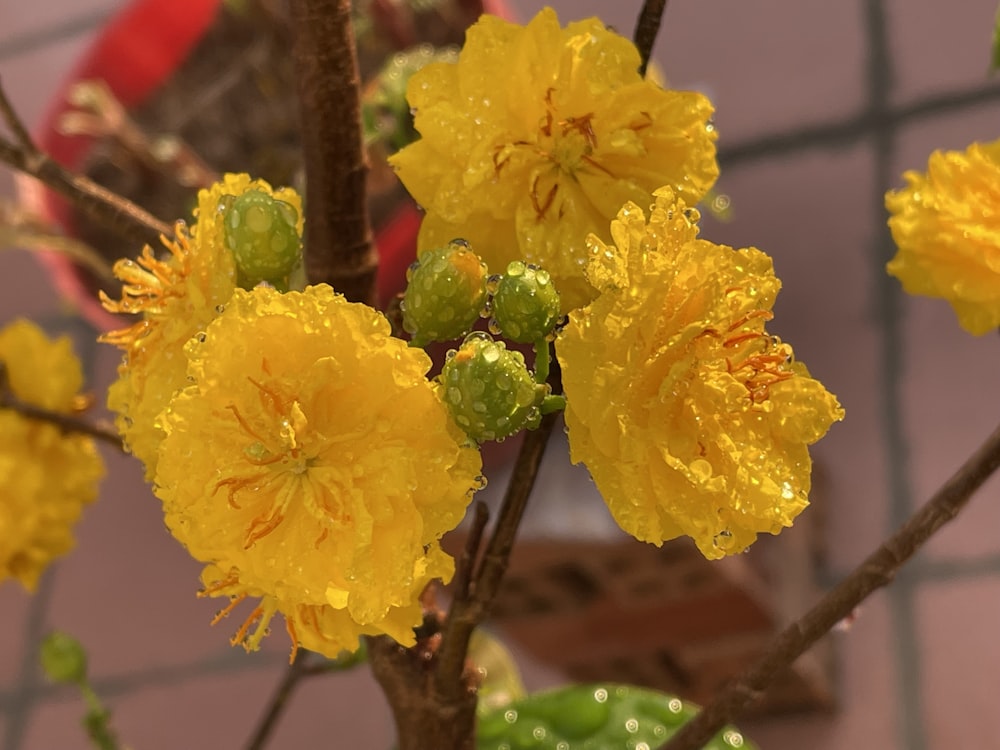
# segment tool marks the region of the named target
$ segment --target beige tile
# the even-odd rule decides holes
[[[5,323],[17,316],[37,316],[52,310],[57,305],[57,298],[48,283],[46,275],[36,258],[27,252],[10,250],[5,250],[0,253],[0,279],[4,280],[2,297],[0,297],[0,323]]]
[[[893,99],[901,103],[959,88],[985,86],[988,82],[991,38],[997,6],[993,0],[968,0],[950,3],[922,2],[916,3],[911,0],[890,0],[886,4],[892,56]]]
[[[721,136],[730,144],[771,131],[783,131],[832,119],[848,118],[863,107],[865,64],[862,3],[856,0],[833,3],[766,0],[759,2],[669,3],[654,53],[672,86],[699,89],[710,95],[717,107],[716,120]],[[632,36],[641,1],[609,3],[604,0],[578,0],[558,2],[516,0],[512,4],[524,21],[546,4],[556,7],[563,21],[596,15],[626,36]]]
[[[993,576],[968,581],[952,580],[946,583],[926,585],[917,597],[918,632],[922,657],[923,708],[927,733],[926,747],[933,749],[983,748],[995,743],[998,700],[1000,693],[1000,651],[996,646],[996,637],[1000,629],[1000,579]]]
[[[107,454],[109,474],[103,485],[99,502],[87,510],[79,526],[77,549],[57,573],[48,619],[51,626],[70,630],[89,648],[93,675],[120,675],[157,666],[192,662],[229,650],[227,638],[239,623],[230,621],[210,629],[209,622],[221,606],[220,601],[196,599],[201,568],[165,530],[160,506],[142,480],[139,462]]]
[[[30,595],[17,583],[6,581],[0,588],[0,638],[0,692],[12,690],[19,677],[25,640],[24,637],[30,603]]]
[[[126,694],[104,698],[114,714],[113,725],[123,744],[144,750],[175,750],[179,748],[243,748],[255,730],[256,722],[280,678],[282,666],[265,669],[256,668],[202,676],[192,680],[135,688]],[[269,746],[274,748],[351,747],[388,747],[393,734],[388,712],[372,679],[363,674],[312,678],[301,685],[277,727]],[[79,727],[82,706],[71,693],[60,693],[60,699],[38,707],[30,718],[22,750],[84,750],[89,747]]]

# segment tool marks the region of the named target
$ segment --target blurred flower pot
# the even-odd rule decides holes
[[[229,12],[222,0],[136,0],[121,11],[103,29],[60,88],[35,134],[38,142],[56,161],[75,170],[85,170],[103,184],[103,165],[95,167],[95,153],[102,145],[93,136],[65,134],[58,126],[74,107],[67,99],[76,83],[93,79],[103,80],[112,94],[130,113],[149,107],[175,75],[217,41],[250,47],[237,47],[237,58],[259,56],[253,65],[267,69],[266,45],[259,47],[251,34],[217,30],[223,13]],[[376,164],[370,179],[369,194],[380,191],[385,195],[374,199],[373,216],[381,262],[378,283],[379,298],[384,302],[403,288],[406,268],[413,260],[420,215],[414,203],[404,194],[389,171]],[[372,60],[382,60],[396,48],[423,41],[460,43],[464,28],[435,28],[433,19],[421,19],[411,12],[402,26],[393,14],[407,4],[397,0],[370,0],[364,21],[382,35],[376,35],[360,49],[363,77],[372,76]],[[85,318],[101,331],[121,326],[121,321],[103,310],[96,299],[95,282],[66,256],[52,251],[38,253],[59,292],[77,306]],[[106,242],[95,242],[68,204],[31,178],[21,177],[18,184],[25,209],[108,251]],[[248,171],[277,183],[282,180],[266,173],[267,160],[251,159],[234,152],[233,163],[217,163],[195,143],[192,147],[214,171]],[[121,180],[109,185],[168,222],[188,214],[188,209],[169,210],[149,203],[123,187]],[[186,131],[203,116],[204,93],[198,99],[193,92],[190,106],[174,106],[168,111],[179,114]],[[217,135],[231,151],[233,142],[246,142],[251,136],[238,131],[245,119],[235,110],[223,133]],[[273,101],[288,119],[290,90],[279,88],[270,98],[265,87],[259,98],[241,103],[260,111],[260,101]],[[464,24],[473,2],[451,0],[452,10],[440,18]],[[283,134],[274,150],[298,153],[294,122]],[[485,11],[510,17],[504,0],[484,0]],[[236,74],[231,69],[214,67],[219,81]],[[171,132],[169,119],[153,118],[166,134]],[[286,45],[281,59],[272,67],[290,66]],[[137,180],[141,188],[159,175],[145,175]],[[108,257],[137,253],[139,248],[125,249]],[[257,0],[262,7],[271,5],[265,0]],[[217,123],[209,122],[203,128],[214,128]]]

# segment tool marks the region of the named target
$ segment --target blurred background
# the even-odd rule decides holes
[[[806,535],[820,562],[811,577],[820,589],[836,582],[938,487],[996,425],[1000,412],[995,386],[1000,357],[996,335],[975,339],[960,330],[946,302],[905,298],[883,267],[894,251],[885,226],[884,192],[900,185],[904,169],[925,169],[929,152],[1000,138],[1000,81],[987,73],[996,1],[820,0],[673,0],[667,11],[654,55],[672,87],[702,90],[715,102],[722,175],[716,190],[731,200],[732,221],[704,220],[703,237],[736,247],[757,246],[771,254],[784,285],[770,329],[795,346],[796,353],[842,402],[848,414],[816,448],[818,519],[785,533]],[[256,656],[228,647],[228,626],[207,627],[218,604],[195,599],[199,566],[169,537],[136,463],[105,451],[109,472],[100,500],[82,517],[76,551],[52,570],[34,598],[9,581],[0,591],[0,750],[70,750],[87,747],[79,726],[82,706],[74,693],[47,685],[35,666],[36,640],[50,627],[71,630],[89,648],[95,685],[112,706],[120,736],[135,750],[242,747],[283,670],[288,644],[278,635]],[[852,623],[831,636],[835,667],[829,673],[836,709],[757,718],[739,724],[764,750],[958,750],[997,747],[996,715],[1000,707],[1000,501],[997,481],[990,481],[961,517],[945,529],[890,587],[865,603]],[[121,0],[0,1],[0,78],[20,114],[32,125],[41,121],[62,81],[108,20],[128,3]],[[272,747],[388,747],[393,733],[389,716],[375,683],[362,668],[349,674],[312,679],[302,686],[275,737]],[[42,269],[27,252],[0,252],[0,325],[22,314],[75,335],[98,392],[111,382],[118,351],[91,343],[92,333],[59,298]],[[558,527],[564,539],[600,537],[610,525],[584,471],[569,466],[562,444],[550,450],[533,511],[541,537]],[[553,3],[563,21],[594,15],[630,36],[641,1],[562,0]],[[561,684],[565,675],[514,645],[530,689]],[[543,4],[511,0],[517,18],[528,20]],[[0,167],[0,198],[15,196],[13,177]],[[490,492],[502,487],[502,472],[495,473]],[[723,603],[715,614],[722,622],[731,614]]]

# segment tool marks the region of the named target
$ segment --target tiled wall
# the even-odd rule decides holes
[[[672,85],[704,89],[716,103],[723,175],[718,189],[732,197],[735,219],[727,225],[706,220],[703,234],[716,241],[768,250],[785,285],[773,329],[796,346],[796,353],[841,398],[849,415],[814,451],[827,488],[828,582],[835,581],[932,492],[997,423],[1000,350],[996,336],[974,339],[961,332],[943,302],[905,298],[882,268],[892,253],[881,198],[907,168],[924,168],[930,150],[1000,137],[1000,82],[987,78],[988,46],[996,0],[673,0],[658,45],[659,59]],[[0,750],[60,750],[86,747],[77,724],[81,708],[72,693],[44,685],[34,666],[33,645],[45,627],[71,628],[89,647],[97,686],[113,705],[120,734],[137,750],[241,747],[281,670],[286,648],[278,637],[255,657],[228,648],[223,630],[206,627],[217,605],[193,599],[197,568],[163,530],[162,521],[135,464],[107,454],[112,479],[81,525],[78,550],[46,578],[38,595],[30,599],[12,584],[0,588]],[[977,750],[1000,746],[995,727],[1000,698],[1000,506],[997,481],[990,481],[965,515],[944,531],[887,591],[865,604],[852,628],[838,634],[842,710],[833,716],[773,719],[744,727],[765,750]],[[35,122],[60,77],[120,0],[47,0],[31,4],[0,0],[0,76],[21,113]],[[273,747],[386,747],[393,732],[378,691],[365,672],[314,680],[302,687]],[[0,323],[24,311],[63,327],[67,320],[43,275],[24,253],[0,252]],[[555,3],[564,19],[594,14],[630,34],[640,1],[563,0]],[[543,487],[557,488],[580,477],[555,450]],[[92,350],[91,367],[97,385],[109,382],[117,355],[103,348]],[[559,679],[527,663],[529,681],[538,686]],[[527,18],[541,3],[519,0],[513,3]],[[0,195],[9,196],[12,182],[0,172]]]

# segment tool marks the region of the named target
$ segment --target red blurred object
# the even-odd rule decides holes
[[[69,168],[78,168],[90,145],[90,139],[80,136],[67,136],[57,133],[55,126],[61,116],[72,108],[66,97],[73,84],[86,79],[103,79],[117,98],[128,108],[138,106],[182,63],[214,19],[223,0],[135,0],[113,18],[81,59],[57,94],[35,135],[39,145],[57,161]],[[380,256],[378,297],[383,304],[404,287],[406,269],[414,258],[420,215],[414,204],[404,204],[393,218],[375,233]],[[59,292],[76,303],[85,317],[101,331],[122,327],[122,320],[104,311],[82,281],[73,263],[60,253],[38,253]],[[32,178],[19,176],[18,182],[22,200],[38,214],[64,227],[72,227],[67,203]],[[484,5],[488,12],[507,18],[511,16],[505,0],[485,0]]]

